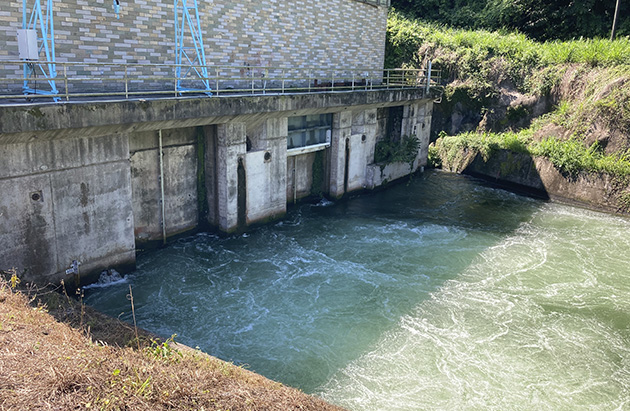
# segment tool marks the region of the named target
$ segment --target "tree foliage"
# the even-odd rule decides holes
[[[391,0],[394,8],[412,16],[428,21],[432,21],[460,28],[497,30],[501,29],[516,30],[525,34],[531,38],[539,40],[564,40],[583,37],[589,38],[600,37],[607,38],[610,34],[615,8],[616,0],[557,0],[553,1],[543,0]],[[630,14],[630,2],[621,2],[617,35],[630,35],[630,18],[622,17]]]

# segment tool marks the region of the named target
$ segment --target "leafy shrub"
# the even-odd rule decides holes
[[[408,136],[406,135],[402,137],[400,142],[388,140],[382,140],[378,142],[375,147],[375,163],[385,164],[398,162],[411,163],[416,159],[420,146],[420,142],[416,136]]]

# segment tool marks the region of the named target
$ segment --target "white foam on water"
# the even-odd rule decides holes
[[[126,274],[123,278],[117,271],[113,269],[109,269],[102,272],[99,278],[98,282],[82,287],[84,289],[91,289],[104,288],[126,283],[128,282],[128,277]]]
[[[626,278],[630,260],[629,221],[586,211],[556,206],[548,206],[499,244],[486,250],[456,279],[448,281],[411,315],[403,317],[395,328],[385,333],[372,349],[339,371],[316,392],[325,399],[353,410],[488,409],[624,409],[630,405],[630,291]]]

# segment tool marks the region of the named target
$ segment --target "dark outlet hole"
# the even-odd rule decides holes
[[[270,161],[271,159],[271,153],[269,152],[265,152],[264,156],[264,160],[266,161]]]
[[[361,140],[363,142],[367,141],[366,140],[366,135],[364,135],[366,134],[362,135]]]
[[[31,192],[31,197],[32,201],[37,202],[41,201],[42,200],[42,196],[41,192],[33,192],[32,194]]]

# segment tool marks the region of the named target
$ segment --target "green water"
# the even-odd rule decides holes
[[[87,304],[131,322],[127,284],[132,284],[138,325],[167,337],[177,332],[179,341],[240,365],[353,410],[485,409],[630,409],[630,220],[533,199],[492,188],[465,176],[428,172],[408,184],[336,204],[303,205],[291,211],[284,221],[254,230],[246,235],[223,238],[208,234],[192,236],[140,257],[138,270],[128,277],[127,282],[87,290]]]

